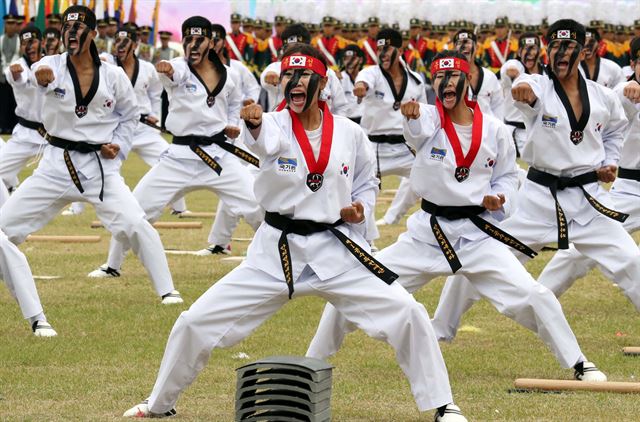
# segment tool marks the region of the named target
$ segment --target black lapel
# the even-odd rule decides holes
[[[473,95],[472,100],[476,102],[479,93],[482,87],[484,79],[484,70],[482,66],[476,65],[479,69],[479,74],[477,84],[475,88],[470,84],[470,87]]]
[[[67,57],[67,65],[73,83],[76,102],[76,115],[80,118],[84,117],[88,111],[88,106],[93,99],[98,89],[100,78],[99,70],[100,70],[99,66],[94,64],[94,73],[92,82],[90,88],[85,97],[82,97],[82,92],[76,70],[68,55]]]
[[[567,113],[569,119],[572,132],[579,131],[583,131],[590,117],[590,104],[586,81],[581,74],[578,74],[579,93],[582,104],[582,114],[578,120],[575,115],[569,99],[561,85],[554,74],[550,73],[549,75],[552,80],[554,85],[554,89],[559,97]]]
[[[192,67],[190,63],[187,62],[188,66],[190,70],[202,85],[207,93],[207,103],[210,107],[213,105],[215,98],[220,92],[223,88],[226,82],[227,78],[227,74],[226,67],[222,66],[215,66],[220,74],[220,78],[218,83],[216,87],[211,91],[198,73],[195,68]]]
[[[600,68],[600,64],[601,62],[600,57],[596,57],[596,62],[593,77],[591,77],[588,66],[585,61],[581,62],[580,64],[582,68],[587,79],[594,81],[597,81],[599,74]]]
[[[131,80],[130,80],[133,87],[135,87],[139,73],[140,66],[139,65],[139,60],[134,54],[134,61],[135,59],[134,65],[134,69]],[[125,70],[126,75],[126,71],[121,61],[116,56],[116,59],[117,65]]]
[[[390,74],[387,72],[380,66],[380,69],[389,86],[393,96],[396,104],[399,104],[404,96],[408,83],[408,78],[407,71],[400,65],[402,72],[402,83],[401,87],[400,92],[397,92],[395,86],[394,82]]]

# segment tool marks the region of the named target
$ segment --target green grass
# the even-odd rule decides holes
[[[161,307],[141,264],[135,258],[127,257],[121,279],[89,279],[84,276],[106,260],[109,238],[107,230],[88,228],[95,212],[89,208],[83,216],[58,217],[40,232],[44,234],[101,234],[102,240],[98,245],[26,243],[20,247],[26,254],[35,275],[59,275],[62,279],[36,282],[46,313],[60,335],[55,339],[35,339],[6,288],[0,288],[0,420],[25,421],[113,420],[150,393],[168,334],[178,314],[234,266],[221,263],[217,257],[168,256],[176,286],[188,305]],[[578,393],[552,394],[509,392],[516,377],[571,379],[573,372],[561,369],[545,346],[534,335],[497,313],[487,302],[482,301],[463,318],[463,324],[475,326],[480,332],[462,332],[452,344],[442,344],[456,401],[471,420],[530,421],[638,421],[640,404],[638,395]],[[209,364],[177,404],[179,420],[231,421],[234,416],[235,368],[262,357],[283,354],[303,355],[314,333],[324,302],[316,297],[293,300],[245,341],[230,349],[214,351]],[[417,411],[408,386],[390,347],[358,332],[350,335],[339,353],[330,362],[335,365],[332,402],[334,421],[432,421],[432,412],[421,414]],[[587,356],[616,381],[633,381],[640,376],[640,359],[621,355],[622,346],[640,346],[640,326],[635,308],[596,270],[567,292],[560,300]],[[203,230],[162,230],[161,235],[166,248],[197,249],[205,246],[210,222],[205,220]],[[218,200],[207,192],[195,192],[186,197],[192,211],[213,211]],[[437,279],[416,294],[432,315],[444,280]],[[133,187],[147,168],[135,155],[122,168],[129,185]],[[381,247],[391,244],[404,229],[404,219],[401,225],[381,228],[382,238],[376,243]],[[551,255],[545,252],[527,267],[536,277]],[[233,242],[234,255],[244,254],[246,243]],[[245,223],[235,233],[241,238],[252,235]],[[397,185],[395,177],[384,180],[385,189]],[[239,351],[249,354],[249,361],[233,358]],[[163,220],[176,219],[165,214]],[[33,170],[27,169],[21,179]]]

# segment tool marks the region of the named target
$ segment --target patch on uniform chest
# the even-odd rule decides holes
[[[555,129],[555,128],[557,124],[558,120],[557,116],[551,116],[544,114],[542,116],[542,126],[548,128]]]
[[[191,83],[187,83],[185,86],[185,90],[186,88],[187,92],[194,93],[197,91],[197,87],[196,85]]]
[[[66,93],[65,89],[59,88],[55,88],[53,92],[54,92],[54,96],[59,99],[63,99],[65,97]]]
[[[340,169],[340,174],[346,176],[347,178],[349,174],[349,168],[348,164],[344,163],[342,163]]]
[[[88,111],[88,107],[84,105],[77,105],[75,108],[75,113],[78,118],[82,118],[86,115]]]
[[[295,158],[279,157],[277,161],[278,167],[277,169],[278,173],[282,173],[286,174],[295,173],[297,170],[297,159]]]
[[[443,161],[446,155],[447,151],[446,149],[441,149],[433,147],[432,148],[430,154],[430,159],[433,160],[441,162]]]
[[[487,157],[484,167],[487,168],[492,168],[494,167],[496,163],[495,159],[491,158],[492,157]]]
[[[379,91],[375,91],[374,94],[376,99],[383,99],[384,97],[384,92]]]
[[[103,104],[103,107],[108,109],[111,110],[113,109],[114,101],[113,99],[106,99]]]

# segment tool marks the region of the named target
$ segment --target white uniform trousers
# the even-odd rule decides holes
[[[505,125],[511,134],[514,144],[517,150],[520,155],[525,145],[526,139],[526,130],[517,127],[509,124],[505,124]]]
[[[454,248],[463,266],[458,272],[465,275],[481,295],[487,298],[501,313],[536,333],[551,350],[561,365],[566,368],[572,367],[579,361],[584,358],[574,335],[562,311],[560,304],[551,291],[537,283],[509,250],[507,246],[492,238],[487,237],[476,241],[460,240]],[[450,268],[438,246],[422,242],[411,237],[407,232],[399,237],[397,242],[379,252],[375,258],[400,276],[397,281],[411,293],[428,283],[434,277],[451,274]],[[337,351],[346,333],[354,328],[345,322],[339,312],[327,305],[316,334],[310,346],[308,354],[312,356],[328,357]]]
[[[20,171],[23,169],[30,159],[38,155],[47,143],[37,131],[17,124],[14,129],[11,137],[7,143],[0,147],[0,177],[6,186],[12,188],[17,186],[19,182],[17,177]]]
[[[14,244],[10,242],[6,235],[0,230],[0,274],[11,294],[15,298],[19,305],[24,318],[27,319],[39,315],[43,311],[31,271],[25,256]]]
[[[255,229],[259,226],[264,217],[264,213],[256,201],[253,191],[253,177],[248,173],[248,169],[240,163],[238,158],[231,154],[226,154],[216,160],[222,168],[220,176],[200,159],[177,159],[170,156],[165,156],[140,180],[133,193],[146,215],[147,220],[153,222],[160,217],[165,206],[175,199],[195,190],[207,189],[215,193],[226,203],[233,214],[242,215],[248,223]],[[118,239],[112,237],[109,253],[108,266],[115,269],[119,269],[130,246]]]
[[[631,237],[625,230],[622,224],[599,214],[590,222],[583,226],[573,222],[569,223],[569,238],[579,253],[600,266],[605,274],[614,280],[636,307],[640,311],[640,251]],[[479,293],[461,276],[447,278],[432,322],[439,340],[452,340],[455,336],[462,316],[480,297]],[[524,218],[516,212],[514,216],[504,221],[501,225],[502,229],[538,252],[544,245],[557,241],[557,231],[555,223],[550,224],[537,222]],[[572,261],[564,260],[563,268],[555,264],[548,271],[545,267],[544,285],[549,288],[558,296],[571,285],[576,278],[587,273],[586,264],[573,261],[572,253],[570,249],[565,251],[558,251],[555,255],[561,254],[559,259],[570,256]],[[518,258],[523,262],[529,258],[519,253]],[[626,212],[622,204],[615,203],[620,207],[619,211]]]
[[[414,398],[420,411],[439,407],[453,401],[446,367],[424,307],[398,284],[387,285],[362,266],[358,266],[333,278],[322,280],[307,266],[295,283],[295,297],[314,295],[330,301],[345,317],[372,337],[389,343],[395,350],[398,363],[409,380]],[[241,341],[289,301],[287,283],[273,275],[251,267],[246,264],[241,264],[215,284],[197,300],[188,310],[180,315],[170,334],[154,388],[149,399],[150,410],[155,413],[163,413],[174,407],[179,395],[205,367],[214,348],[230,347]],[[345,259],[353,259],[345,254]]]
[[[9,198],[9,194],[8,190],[2,180],[1,178],[0,181],[0,209],[8,199]]]
[[[577,279],[581,278],[597,265],[596,261],[584,255],[572,244],[568,250],[559,250],[548,263],[537,280],[550,289],[558,297],[564,293]],[[640,230],[640,197],[633,195],[611,191],[610,195],[616,210],[629,214],[629,218],[622,224],[626,231],[630,233]],[[630,290],[628,296],[638,310],[640,311],[640,287],[634,290]],[[609,279],[616,280],[616,277],[604,268],[601,269]],[[637,279],[636,285],[640,286],[640,279]]]
[[[174,288],[166,257],[159,234],[145,219],[143,211],[120,175],[114,172],[107,172],[104,176],[104,201],[100,201],[98,197],[101,189],[101,179],[99,175],[88,180],[80,173],[80,180],[85,191],[84,194],[80,193],[69,177],[64,178],[54,177],[38,169],[33,175],[26,179],[11,196],[0,212],[0,227],[14,244],[22,243],[28,235],[42,228],[59,213],[62,208],[74,201],[85,201],[91,203],[95,208],[97,216],[115,238],[129,243],[149,274],[156,293],[161,296],[171,292]]]

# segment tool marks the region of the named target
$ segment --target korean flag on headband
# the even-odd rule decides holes
[[[447,69],[454,68],[454,59],[452,58],[448,58],[444,59],[440,59],[439,64],[440,69]]]
[[[198,27],[194,27],[190,29],[190,35],[202,35],[202,28]]]
[[[557,33],[557,38],[560,39],[569,39],[571,38],[571,34],[570,30],[558,30]]]
[[[77,21],[79,18],[79,14],[77,13],[69,13],[67,16],[67,20],[70,21]]]
[[[306,57],[300,56],[290,56],[289,59],[289,65],[292,66],[299,66],[303,67],[306,66]]]

